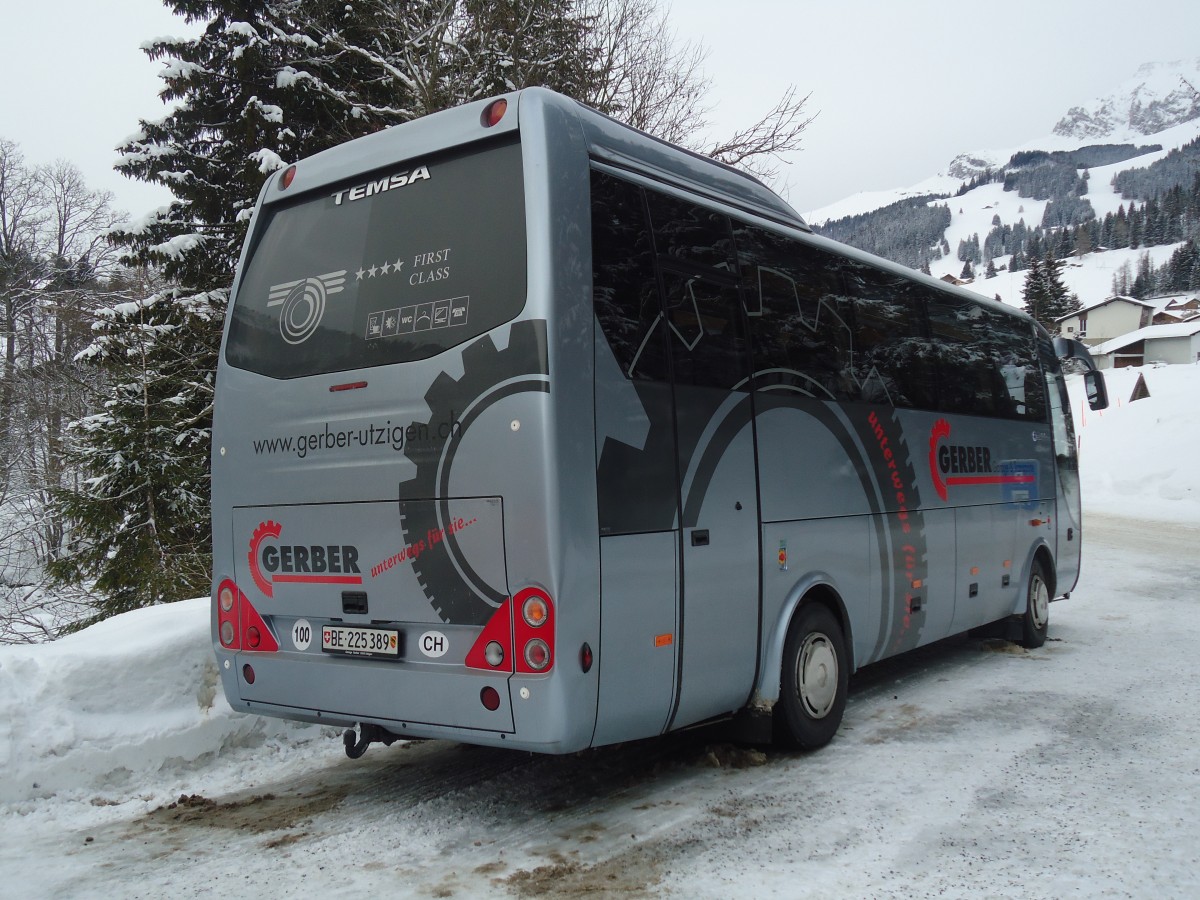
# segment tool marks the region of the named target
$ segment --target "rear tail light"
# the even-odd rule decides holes
[[[516,669],[518,673],[545,673],[553,667],[554,657],[554,605],[548,594],[540,588],[528,587],[517,593],[514,599],[521,614],[514,625],[514,637],[518,655]]]
[[[279,648],[278,641],[259,613],[232,581],[226,580],[219,587],[217,594],[218,634],[221,645],[228,650],[251,650],[261,652],[276,652]]]
[[[290,186],[295,177],[297,168],[294,164],[285,170],[280,180],[280,189],[285,190]]]
[[[511,660],[512,632],[510,601],[505,600],[489,620],[466,656],[465,665],[470,668],[492,671],[513,672],[513,664]]]
[[[544,640],[536,638],[527,641],[524,647],[524,661],[533,671],[543,671],[548,668],[551,662],[551,656],[549,647]]]
[[[540,588],[531,587],[524,589],[502,604],[487,623],[467,654],[465,661],[467,667],[491,672],[544,673],[554,666],[554,606],[548,594]]]

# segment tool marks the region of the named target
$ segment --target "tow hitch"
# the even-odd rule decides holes
[[[356,736],[354,729],[347,729],[343,734],[343,743],[347,756],[352,759],[358,759],[364,754],[371,743],[379,742],[388,747],[397,740],[397,736],[376,724],[360,724],[360,735]]]

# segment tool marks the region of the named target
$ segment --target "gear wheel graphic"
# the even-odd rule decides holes
[[[273,584],[262,572],[259,563],[259,548],[262,542],[268,537],[278,539],[281,533],[282,525],[271,520],[258,524],[252,535],[248,556],[249,567],[253,580],[263,594],[268,597],[273,597]]]
[[[908,532],[897,514],[884,516],[889,536],[888,545],[893,576],[890,603],[892,625],[890,635],[881,634],[879,639],[890,641],[889,653],[916,648],[925,619],[924,611],[910,611],[913,581],[924,583],[928,576],[928,546],[916,469],[897,411],[893,407],[887,416],[878,416],[893,451],[892,461],[904,495]],[[898,489],[889,470],[878,460],[870,467],[878,490],[887,508],[894,508]],[[878,446],[877,436],[868,429],[860,430],[860,437],[867,447]]]
[[[435,453],[424,447],[407,447],[404,454],[416,465],[416,476],[400,485],[400,520],[405,539],[410,545],[424,539],[429,531],[443,528],[449,520],[449,485],[451,472],[461,439],[481,412],[503,398],[527,391],[549,392],[546,350],[546,323],[540,319],[513,323],[507,348],[498,350],[489,335],[477,340],[462,351],[464,374],[457,381],[444,372],[433,381],[424,398],[431,412],[428,422],[412,424],[428,428],[430,433],[459,413],[459,425]],[[444,540],[426,549],[412,561],[413,569],[429,602],[445,623],[483,625],[507,597],[474,571],[453,534],[447,534]]]

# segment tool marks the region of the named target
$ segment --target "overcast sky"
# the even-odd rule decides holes
[[[810,110],[819,114],[778,184],[796,209],[811,210],[859,191],[906,187],[944,170],[954,155],[972,150],[1010,147],[1049,133],[1066,109],[1111,92],[1143,63],[1200,56],[1200,0],[1013,0],[977,5],[929,0],[741,0],[674,0],[671,16],[680,37],[707,44],[714,137],[757,120],[791,84],[810,96]],[[29,164],[64,158],[81,167],[90,185],[115,192],[117,206],[139,216],[169,198],[165,192],[134,183],[113,172],[114,148],[137,128],[138,118],[160,118],[166,111],[157,97],[159,68],[138,49],[143,41],[166,34],[195,33],[156,0],[40,0],[7,12],[0,36],[0,136],[18,142]]]

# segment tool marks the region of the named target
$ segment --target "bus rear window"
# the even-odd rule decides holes
[[[289,378],[425,359],[513,319],[524,306],[526,294],[526,241],[520,145],[515,143],[421,159],[353,177],[292,205],[265,208],[269,218],[246,263],[231,315],[226,361],[233,366],[276,378]]]

